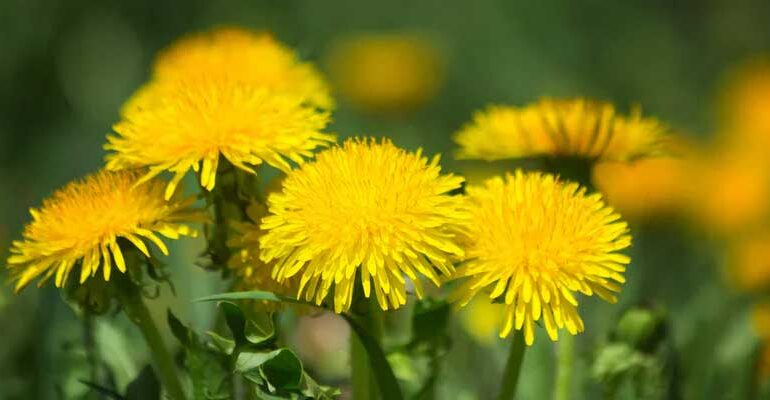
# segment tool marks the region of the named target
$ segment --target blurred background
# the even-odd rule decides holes
[[[770,334],[770,307],[764,305],[770,274],[770,183],[766,150],[770,149],[770,46],[770,2],[762,0],[638,1],[422,1],[165,1],[3,0],[0,4],[0,206],[0,256],[5,257],[11,240],[19,237],[30,208],[67,182],[101,167],[104,153],[101,148],[121,105],[147,77],[155,53],[183,34],[228,24],[269,31],[297,50],[301,58],[317,63],[332,82],[338,104],[331,130],[340,135],[387,135],[402,147],[443,153],[444,167],[474,180],[518,165],[513,162],[493,163],[454,161],[452,135],[479,109],[491,103],[525,104],[543,96],[566,97],[584,96],[613,102],[623,111],[636,106],[672,126],[678,154],[662,163],[596,167],[593,182],[632,223],[632,262],[619,306],[585,300],[586,333],[579,337],[574,399],[598,399],[609,384],[627,385],[659,366],[684,399],[742,399],[757,395],[770,372],[770,360],[762,340]],[[27,290],[17,296],[6,284],[0,292],[0,399],[83,398],[86,388],[77,380],[88,376],[84,344],[96,345],[123,388],[149,360],[134,329],[122,318],[99,318],[90,338],[73,311],[53,288]],[[507,344],[496,338],[499,321],[496,306],[479,305],[464,309],[452,322],[452,350],[445,360],[440,378],[441,399],[487,399],[496,392]],[[164,291],[156,304],[159,318],[168,306],[201,330],[210,326],[215,310],[211,304],[190,304],[190,299],[222,290],[226,285],[194,265],[203,243],[181,240],[168,263],[176,285],[176,296]],[[336,317],[324,315],[295,321],[304,333],[294,338],[308,368],[324,383],[343,384],[347,374],[347,329]],[[554,345],[541,336],[525,359],[520,399],[549,399],[553,380]],[[657,325],[654,352],[612,347],[629,309],[648,311]],[[419,364],[392,359],[402,380],[419,373]]]

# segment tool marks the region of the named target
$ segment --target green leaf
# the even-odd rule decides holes
[[[260,376],[273,388],[282,391],[296,390],[300,388],[300,384],[302,380],[302,364],[295,354],[290,350],[286,348],[283,348],[268,352],[242,352],[238,355],[235,368],[236,372],[240,373],[253,382],[259,383],[260,379],[254,374],[257,370]]]
[[[235,348],[235,342],[231,339],[226,338],[212,331],[205,332],[212,340],[213,345],[221,352],[225,354],[232,354]]]
[[[279,390],[290,390],[299,389],[302,378],[302,364],[296,355],[291,350],[283,348],[275,351],[278,353],[272,358],[266,361],[261,367],[262,373],[270,384]]]
[[[160,398],[161,386],[151,366],[147,365],[142,369],[140,374],[127,386],[125,398],[128,400],[159,400]]]
[[[241,292],[234,292],[222,293],[195,299],[194,302],[221,301],[250,300],[258,300],[276,302],[284,302],[289,303],[310,305],[318,307],[315,304],[302,301],[292,297],[278,295],[274,293],[265,291],[243,291]]]
[[[195,334],[188,328],[168,309],[167,312],[167,320],[170,328],[174,336],[179,340],[182,345],[186,348],[190,347],[192,345],[194,336]]]
[[[271,341],[275,337],[275,332],[271,322],[268,326],[259,326],[250,320],[246,319],[245,315],[238,305],[227,301],[223,301],[218,304],[222,309],[225,315],[226,322],[233,336],[236,347],[245,347],[263,345]]]
[[[403,396],[401,392],[395,376],[386,358],[384,353],[375,339],[371,337],[359,322],[353,316],[346,314],[340,314],[346,320],[361,342],[366,350],[372,369],[383,399],[394,400],[402,400]]]
[[[102,395],[102,397],[106,399],[121,400],[127,400],[123,396],[111,389],[87,380],[78,379],[79,382],[85,385],[94,391]]]

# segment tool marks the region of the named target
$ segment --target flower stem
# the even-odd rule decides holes
[[[559,340],[557,350],[557,372],[553,400],[568,400],[570,397],[574,364],[574,353],[575,337],[567,333]]]
[[[515,398],[516,390],[521,366],[526,348],[523,332],[514,331],[507,361],[505,367],[498,400],[510,400]]]
[[[126,314],[129,318],[140,330],[154,358],[156,369],[165,388],[169,397],[174,400],[184,400],[185,396],[182,386],[178,378],[173,359],[166,347],[163,341],[157,326],[153,320],[147,307],[142,298],[140,288],[129,281],[129,279],[125,279],[121,287],[119,298]]]
[[[351,377],[352,399],[357,400],[363,399],[368,400],[375,400],[379,398],[379,392],[376,385],[375,377],[372,371],[372,367],[366,350],[356,334],[351,331],[350,339]],[[383,324],[383,316],[374,298],[365,298],[362,296],[357,299],[358,306],[363,309],[359,320],[370,335],[378,341],[382,340]]]

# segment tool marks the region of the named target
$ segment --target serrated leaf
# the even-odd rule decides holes
[[[284,348],[279,349],[267,352],[241,352],[237,357],[235,370],[255,382],[259,380],[254,375],[255,371],[259,371],[259,374],[271,387],[280,391],[286,391],[299,389],[302,379],[302,364],[295,354],[291,350]]]
[[[269,328],[263,327],[259,327],[251,321],[247,319],[239,306],[234,303],[223,301],[218,304],[222,309],[225,315],[226,322],[233,336],[236,347],[246,347],[264,344],[273,339],[275,333],[271,323]]]

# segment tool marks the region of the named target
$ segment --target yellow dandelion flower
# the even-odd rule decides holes
[[[124,239],[149,257],[147,241],[154,243],[164,254],[168,254],[167,247],[158,235],[174,240],[182,236],[195,236],[197,232],[183,223],[204,220],[204,214],[192,208],[193,198],[183,199],[176,193],[169,202],[163,200],[165,182],[153,180],[144,185],[134,188],[138,175],[132,172],[118,172],[100,171],[81,180],[70,183],[44,201],[41,208],[29,210],[33,220],[25,227],[22,240],[13,242],[7,263],[17,291],[22,289],[34,279],[41,277],[38,286],[42,285],[53,277],[57,287],[63,286],[74,267],[80,266],[80,284],[96,275],[101,266],[104,281],[110,280],[113,264],[121,272],[126,272],[126,264],[117,240]]]
[[[472,216],[467,242],[465,246],[467,262],[457,272],[459,277],[468,277],[454,295],[465,306],[477,293],[482,292],[494,301],[505,304],[505,322],[499,336],[505,337],[514,329],[523,330],[526,344],[531,345],[534,340],[534,323],[542,320],[550,338],[554,341],[558,339],[558,329],[565,327],[573,335],[583,331],[584,325],[577,311],[578,301],[575,295],[579,292],[589,296],[595,294],[609,302],[616,302],[615,294],[625,280],[623,275],[630,258],[617,252],[631,245],[627,225],[613,209],[605,205],[600,194],[586,195],[585,189],[574,183],[563,183],[550,174],[518,172],[490,179],[482,186],[469,186],[467,190]]]
[[[236,81],[266,89],[276,93],[290,94],[303,99],[315,106],[328,109],[332,107],[333,103],[328,86],[319,72],[312,64],[300,61],[293,50],[276,40],[271,34],[233,27],[224,27],[207,32],[188,35],[161,52],[154,63],[153,78],[157,80],[176,80],[202,76],[215,77]]]
[[[413,110],[427,103],[437,92],[443,79],[443,65],[441,56],[435,46],[427,38],[405,33],[395,34],[367,34],[344,39],[333,46],[328,55],[331,79],[341,95],[358,107],[375,112],[401,112]]]
[[[440,174],[439,157],[428,160],[421,152],[411,153],[396,147],[385,138],[379,143],[373,140],[348,140],[341,146],[319,153],[315,160],[290,173],[285,179],[282,192],[270,196],[268,200],[269,215],[263,219],[262,228],[268,232],[260,239],[263,262],[276,262],[273,275],[280,283],[296,275],[301,276],[298,297],[321,304],[333,286],[334,310],[339,313],[350,308],[355,283],[359,273],[364,295],[369,298],[372,284],[381,309],[397,308],[406,303],[406,276],[413,282],[418,297],[422,295],[421,275],[440,285],[440,277],[449,275],[454,271],[453,260],[464,253],[456,242],[467,216],[462,198],[447,193],[460,187],[464,178]]]
[[[601,160],[627,161],[660,153],[666,127],[656,120],[642,117],[638,109],[627,116],[620,115],[611,104],[583,99],[557,100],[546,98],[526,107],[494,106],[475,114],[473,122],[462,128],[455,136],[455,140],[460,146],[457,156],[462,159],[496,160],[537,156],[575,156]]]
[[[251,173],[256,173],[252,167],[265,162],[284,171],[292,169],[288,161],[302,163],[304,158],[311,157],[314,149],[334,141],[334,136],[321,132],[330,120],[329,114],[304,106],[300,97],[285,95],[277,95],[263,89],[228,80],[201,78],[168,83],[153,83],[138,92],[131,108],[125,110],[122,120],[113,127],[115,134],[109,136],[105,149],[113,151],[107,157],[107,168],[113,170],[146,167],[150,170],[141,180],[146,180],[164,171],[170,171],[175,175],[167,187],[166,197],[171,196],[177,184],[190,169],[200,173],[200,184],[208,190],[214,189],[217,168],[221,156],[238,168]]]
[[[227,244],[235,250],[228,263],[228,267],[234,272],[236,279],[236,290],[258,290],[267,291],[282,295],[295,297],[298,291],[299,280],[297,276],[288,279],[282,283],[277,282],[272,276],[272,266],[259,259],[260,249],[259,240],[265,234],[258,224],[267,213],[266,207],[259,203],[253,203],[246,209],[250,222],[233,222],[233,229],[238,233]],[[257,308],[264,311],[273,311],[280,308],[280,304],[274,302],[260,301]]]

